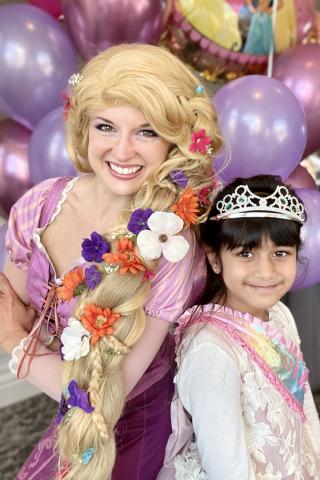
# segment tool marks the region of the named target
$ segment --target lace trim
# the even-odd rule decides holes
[[[177,455],[174,460],[174,464],[176,471],[175,480],[208,480],[208,477],[206,473],[202,468],[197,448],[194,442],[192,442],[187,452],[181,455]]]

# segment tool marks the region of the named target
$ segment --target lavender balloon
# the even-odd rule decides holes
[[[294,94],[281,82],[264,76],[256,75],[251,75],[234,80],[221,88],[212,99],[218,115],[218,123],[230,154],[229,163],[220,174],[222,181],[229,182],[239,176],[248,177],[258,174],[272,174],[287,178],[299,162],[305,147],[307,134],[306,129],[306,120],[303,110]],[[226,150],[216,158],[214,165],[218,173],[226,159]]]
[[[7,256],[5,248],[5,237],[8,226],[6,221],[6,223],[3,223],[0,227],[0,271],[3,271],[3,269]]]
[[[84,60],[88,60],[100,52],[116,44],[137,42],[144,43],[156,43],[164,29],[171,9],[171,0],[82,0],[62,0],[62,10],[69,33]]]
[[[66,148],[66,135],[64,117],[64,111],[63,107],[58,107],[44,117],[35,128],[32,134],[29,146],[29,158],[30,172],[33,183],[35,184],[45,179],[60,176],[72,176],[76,175],[76,171],[72,164]]]
[[[308,219],[306,223],[302,226],[301,234],[303,245],[299,255],[299,259],[297,275],[293,286],[291,290],[298,290],[306,288],[320,282],[320,257],[319,253],[320,249],[320,218],[319,214],[320,208],[320,192],[316,190],[302,189],[303,188],[294,190],[304,203]]]
[[[303,156],[305,157],[320,147],[320,45],[316,44],[310,44],[293,47],[280,55],[275,57],[273,73],[273,77],[281,81],[295,94],[303,108],[306,116],[308,133],[306,148]]]
[[[0,122],[0,216],[7,217],[13,204],[25,191],[31,187],[31,181],[27,154],[28,144],[32,133],[24,127],[11,120],[7,119]]]
[[[30,5],[14,4],[0,7],[0,111],[31,129],[51,110],[64,103],[61,93],[67,88],[67,79],[76,69],[74,48],[68,36],[56,20],[40,9]]]

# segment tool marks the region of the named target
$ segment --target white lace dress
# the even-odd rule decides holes
[[[186,340],[182,346],[178,360],[180,365],[176,378],[178,395],[172,405],[173,436],[169,441],[166,453],[165,466],[157,479],[194,480],[309,480],[320,479],[320,424],[308,383],[305,394],[304,405],[305,422],[303,422],[298,412],[291,408],[275,386],[267,378],[263,372],[242,347],[231,340],[225,333],[209,323],[204,326],[194,325],[194,335],[191,341]],[[279,302],[271,311],[271,322],[281,331],[286,339],[291,339],[296,345],[300,343],[294,320],[288,309]],[[192,418],[193,437],[182,431],[189,428],[187,416],[183,412],[187,412]]]

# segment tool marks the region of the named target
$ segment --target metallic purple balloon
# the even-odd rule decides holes
[[[69,33],[84,60],[88,60],[100,52],[114,45],[122,43],[156,43],[164,29],[171,9],[171,0],[62,0],[62,10]]]
[[[0,7],[0,111],[31,129],[51,110],[64,103],[62,92],[66,90],[68,77],[76,71],[75,51],[71,41],[59,23],[48,14],[40,9],[31,5],[13,4]]]
[[[219,175],[223,182],[229,182],[239,176],[248,177],[258,174],[272,174],[287,178],[300,161],[306,142],[306,120],[303,110],[295,96],[283,83],[265,76],[253,75],[237,79],[227,84],[220,89],[213,98],[213,103],[218,115],[218,123],[230,154],[229,163]],[[214,167],[218,172],[228,156],[224,150],[214,161]]]
[[[283,82],[296,96],[300,102],[306,115],[308,132],[306,148],[304,153],[304,157],[311,153],[320,147],[320,45],[316,44],[308,44],[306,45],[296,46],[275,57],[273,73],[273,77]]]
[[[307,222],[302,226],[301,234],[303,245],[299,255],[298,269],[296,278],[293,286],[290,290],[299,290],[313,285],[320,282],[320,257],[319,253],[320,249],[320,218],[319,214],[320,208],[320,192],[316,190],[302,189],[303,188],[294,190],[304,203],[307,215]]]
[[[292,187],[293,188],[303,188],[312,190],[317,188],[316,183],[314,179],[307,169],[300,165],[299,164],[286,180],[286,183]]]
[[[7,256],[5,248],[5,237],[8,226],[7,222],[5,223],[3,223],[0,227],[0,271],[2,271],[6,260]]]
[[[27,153],[28,145],[31,136],[31,132],[24,127],[11,120],[7,119],[0,122],[0,216],[7,217],[14,202],[32,185],[30,176]]]
[[[76,175],[76,171],[72,164],[66,148],[66,134],[64,116],[64,111],[63,107],[58,107],[44,117],[35,128],[32,134],[29,146],[29,161],[31,178],[34,184],[46,179],[59,176],[72,176]]]

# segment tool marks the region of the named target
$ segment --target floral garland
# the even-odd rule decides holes
[[[178,262],[182,260],[189,250],[189,242],[180,234],[184,228],[198,223],[198,218],[202,211],[210,205],[210,198],[217,185],[213,180],[211,186],[197,191],[193,190],[189,184],[189,179],[183,171],[175,170],[170,173],[171,180],[181,189],[176,203],[171,206],[170,211],[154,211],[150,208],[144,209],[138,209],[133,212],[128,223],[126,233],[115,236],[112,240],[112,246],[103,236],[96,232],[92,232],[89,238],[84,239],[82,243],[82,257],[86,262],[95,264],[85,267],[77,267],[66,274],[63,279],[63,285],[57,288],[58,301],[67,302],[74,298],[94,289],[99,285],[105,274],[117,272],[121,275],[131,274],[135,275],[143,273],[142,281],[153,279],[154,273],[147,269],[143,262],[158,259],[162,256],[170,262]],[[121,315],[109,308],[103,309],[91,303],[87,303],[78,318],[71,317],[61,335],[61,354],[63,359],[67,361],[73,361],[87,355],[92,347],[103,337],[108,337],[113,339],[114,327]],[[198,152],[202,155],[212,155],[212,138],[207,136],[205,130],[201,129],[192,134],[192,142],[189,146],[189,150],[194,153]],[[121,354],[129,350],[124,346],[120,346],[116,353]],[[212,172],[212,179],[216,174]]]

